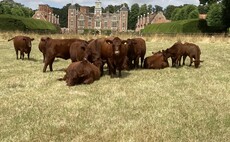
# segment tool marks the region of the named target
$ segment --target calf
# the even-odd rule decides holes
[[[88,84],[92,83],[96,80],[99,80],[100,76],[100,72],[99,68],[98,68],[94,65],[85,59],[82,61],[74,62],[70,64],[66,70],[66,74],[65,74],[64,78],[60,79],[61,80],[65,80],[68,86],[73,86],[77,84]]]
[[[162,69],[168,67],[169,67],[169,65],[168,60],[164,57],[162,52],[158,51],[160,52],[154,53],[152,54],[154,55],[145,58],[144,63],[144,68],[149,69]]]
[[[48,38],[44,38],[40,39],[45,43],[45,60],[44,65],[43,72],[46,72],[46,69],[49,64],[50,71],[53,71],[52,65],[54,61],[55,57],[61,58],[66,60],[70,58],[70,47],[72,43],[77,42],[86,42],[86,41],[79,39],[54,39],[47,37]]]
[[[26,36],[16,36],[8,40],[9,41],[13,40],[14,47],[16,52],[16,59],[18,59],[18,51],[20,51],[20,59],[22,59],[23,61],[24,57],[24,53],[27,53],[28,57],[29,60],[30,56],[31,48],[32,46],[31,41],[35,40],[33,39],[35,38],[31,38]]]
[[[144,40],[141,38],[134,38],[132,39],[127,39],[128,47],[128,51],[127,56],[129,60],[129,68],[139,68],[139,60],[141,57],[141,67],[143,67],[144,55],[145,57],[146,51],[146,45],[145,40]],[[134,64],[132,63],[134,60]]]

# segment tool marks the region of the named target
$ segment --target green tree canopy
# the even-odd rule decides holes
[[[207,22],[209,26],[212,26],[219,27],[223,26],[223,21],[222,23],[223,19],[223,9],[222,4],[212,4],[209,11],[208,10],[207,17]]]

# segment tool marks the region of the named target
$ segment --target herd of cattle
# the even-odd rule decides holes
[[[150,69],[162,69],[170,66],[167,59],[171,57],[172,62],[172,66],[176,67],[181,66],[181,59],[183,56],[183,65],[185,64],[185,60],[188,55],[190,58],[190,67],[194,61],[195,68],[198,68],[200,63],[200,56],[201,52],[199,47],[192,43],[185,43],[177,42],[169,48],[165,50],[159,51],[144,59],[146,52],[146,45],[145,41],[141,38],[135,38],[131,39],[123,40],[118,37],[114,37],[93,39],[88,41],[80,39],[53,39],[49,37],[42,37],[39,44],[38,49],[42,52],[44,65],[43,72],[46,72],[47,67],[49,66],[50,71],[54,71],[52,65],[56,57],[64,59],[71,59],[72,63],[67,67],[65,76],[60,80],[65,80],[68,86],[72,86],[76,84],[88,84],[92,83],[100,78],[103,74],[103,67],[106,62],[107,64],[109,73],[112,78],[116,74],[116,70],[118,70],[118,76],[121,77],[121,70],[128,70],[135,69],[139,68],[139,60],[141,60],[140,65],[141,68]],[[31,49],[31,42],[35,39],[25,36],[17,36],[7,41],[13,40],[14,46],[16,53],[16,57],[18,60],[18,51],[20,51],[20,59],[24,59],[24,53],[27,53],[29,60]]]

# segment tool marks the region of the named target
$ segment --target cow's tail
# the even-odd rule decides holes
[[[7,40],[10,41],[14,39],[14,37],[10,39]]]

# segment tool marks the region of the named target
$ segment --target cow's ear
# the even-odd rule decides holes
[[[112,44],[113,42],[111,40],[107,39],[106,42],[108,44]]]
[[[31,38],[31,41],[35,40],[33,39],[35,38]]]

